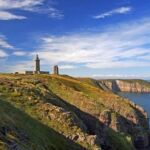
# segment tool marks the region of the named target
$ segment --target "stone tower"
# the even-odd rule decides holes
[[[53,71],[55,75],[59,75],[59,69],[57,65],[55,65],[53,69],[55,69]]]
[[[40,60],[38,55],[36,55],[35,64],[35,73],[39,74],[40,72]]]

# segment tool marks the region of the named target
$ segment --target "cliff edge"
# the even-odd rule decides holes
[[[99,80],[99,84],[101,87],[101,83],[106,89],[113,91],[114,92],[131,92],[146,93],[150,93],[150,83],[144,80]]]

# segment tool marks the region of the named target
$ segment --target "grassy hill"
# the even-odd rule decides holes
[[[9,149],[28,150],[78,150],[86,149],[91,150],[111,149],[114,150],[130,150],[134,149],[133,143],[138,136],[142,136],[145,140],[148,135],[148,129],[147,114],[142,109],[131,102],[116,95],[109,91],[108,92],[101,89],[93,79],[79,79],[66,76],[44,75],[0,75],[0,117],[1,121],[0,128],[0,149],[5,150]],[[146,139],[143,143],[146,145]]]

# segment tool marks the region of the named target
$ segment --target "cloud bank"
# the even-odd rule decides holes
[[[115,27],[111,27],[103,32],[98,31],[89,33],[77,33],[61,36],[54,36],[42,37],[41,45],[36,52],[33,52],[32,55],[35,55],[35,53],[38,53],[45,64],[63,64],[71,66],[76,65],[90,68],[94,68],[98,69],[103,68],[117,68],[140,67],[145,67],[150,66],[150,43],[149,39],[150,35],[150,23],[149,19],[145,19],[139,21],[131,22],[127,24],[122,24]]]
[[[150,33],[150,20],[148,17],[147,19],[137,20],[137,21],[120,24],[113,26],[108,27],[102,31],[98,30],[94,32],[85,32],[83,33],[79,32],[63,35],[57,36],[51,35],[47,36],[43,36],[38,40],[40,41],[36,51],[14,51],[10,54],[20,57],[24,56],[25,57],[24,61],[15,62],[14,67],[10,66],[10,71],[16,71],[17,67],[19,72],[28,69],[32,70],[33,66],[32,58],[38,53],[41,59],[42,65],[48,68],[53,65],[58,64],[62,70],[83,69],[90,70],[97,69],[95,70],[106,69],[121,69],[145,67],[146,68],[150,67],[150,39],[149,41]],[[0,40],[0,45],[3,47],[12,48],[4,38]]]

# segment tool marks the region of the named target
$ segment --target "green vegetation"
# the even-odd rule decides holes
[[[63,136],[59,134],[55,131],[49,127],[46,126],[42,124],[38,121],[32,118],[23,112],[13,106],[5,101],[1,100],[0,101],[0,118],[1,122],[0,127],[1,131],[0,138],[0,150],[5,150],[13,148],[13,146],[19,147],[22,150],[50,150],[48,149],[55,150],[64,150],[69,149],[67,150],[71,149],[68,147],[71,142]],[[73,142],[71,146],[73,150],[74,149],[79,149],[82,147],[75,145]],[[7,133],[3,134],[2,135],[2,128],[4,130],[4,129],[7,131],[3,131]]]
[[[7,150],[13,145],[12,142],[22,150],[54,150],[65,150],[69,149],[74,150],[82,149],[95,150],[100,150],[102,146],[111,146],[112,149],[116,150],[120,147],[124,147],[124,149],[129,150],[133,149],[132,139],[137,135],[138,131],[135,127],[136,125],[136,120],[139,120],[140,134],[144,134],[146,137],[147,129],[147,121],[144,113],[137,109],[131,102],[116,95],[111,92],[107,92],[101,89],[95,80],[87,78],[85,79],[80,79],[67,76],[47,75],[8,75],[0,75],[0,120],[2,120],[0,126],[0,150]],[[133,127],[132,131],[128,132],[128,128]],[[7,130],[5,134],[3,134],[3,130]],[[101,142],[105,140],[105,144]],[[103,112],[109,112],[108,114]],[[105,125],[105,131],[103,128]]]
[[[134,149],[133,145],[132,144],[132,140],[130,136],[126,136],[126,135],[119,133],[116,134],[112,129],[109,129],[108,134],[108,138],[110,142],[111,140],[111,144],[114,145],[113,150],[121,150],[119,149],[124,150],[129,150]],[[126,140],[123,138],[126,137]],[[121,146],[124,145],[124,147]],[[116,143],[115,145],[113,144]]]

